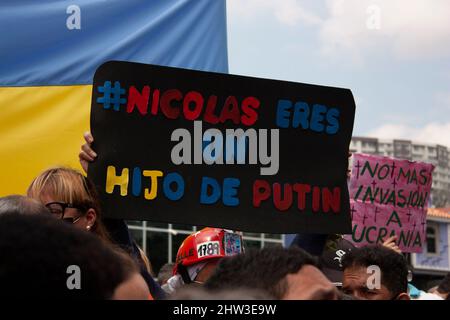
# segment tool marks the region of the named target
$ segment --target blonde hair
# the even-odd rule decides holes
[[[136,244],[136,246],[138,249],[140,257],[148,273],[153,277],[155,277],[155,273],[154,272],[150,261],[145,253],[142,249],[141,247]]]
[[[64,202],[73,204],[83,208],[85,214],[90,207],[96,211],[96,220],[91,230],[103,240],[110,242],[110,238],[102,222],[100,206],[97,192],[93,183],[80,172],[74,169],[66,167],[54,167],[46,170],[34,179],[28,188],[27,193],[28,196],[42,202],[42,195],[50,195],[54,198]]]

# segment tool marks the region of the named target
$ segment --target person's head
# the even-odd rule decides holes
[[[433,293],[437,294],[443,298],[443,299],[450,300],[450,274],[449,272],[446,276],[440,283],[436,289],[437,290]]]
[[[205,284],[205,287],[210,290],[243,288],[263,290],[276,299],[294,299],[303,300],[326,299],[337,299],[337,290],[332,284],[321,272],[317,267],[315,259],[305,251],[297,247],[291,247],[286,249],[281,247],[271,247],[258,250],[252,249],[242,254],[227,258],[222,259],[219,263],[214,272]]]
[[[0,295],[12,298],[75,299],[148,298],[144,280],[139,275],[131,259],[94,235],[72,227],[58,220],[51,218],[43,212],[36,215],[8,213],[0,215],[0,276],[1,290]],[[130,294],[130,287],[139,295]]]
[[[148,286],[146,282],[140,273],[139,268],[135,261],[124,251],[115,247],[114,250],[120,259],[122,263],[123,272],[124,276],[124,280],[115,288],[114,293],[112,297],[113,300],[147,300],[150,298],[152,299],[150,291]]]
[[[42,212],[46,212],[45,208],[42,203],[34,199],[21,195],[9,195],[11,196],[0,197],[0,215],[4,213],[29,214],[37,214]]]
[[[343,272],[343,284],[342,289],[345,294],[350,294],[360,299],[378,300],[409,299],[407,292],[408,274],[407,262],[403,255],[383,246],[367,246],[360,248],[356,248],[346,254],[342,260]]]
[[[185,284],[195,283],[202,284],[208,279],[216,267],[221,258],[234,255],[243,252],[242,242],[242,238],[240,234],[220,228],[205,228],[188,236],[181,245],[178,251],[176,261],[173,272],[174,275],[179,274],[182,278]]]
[[[57,219],[63,219],[68,222],[79,228],[91,231],[98,235],[102,239],[108,241],[109,239],[107,232],[101,220],[101,212],[97,193],[94,184],[81,173],[74,169],[62,167],[57,167],[46,170],[33,180],[27,191],[27,195],[43,203]]]

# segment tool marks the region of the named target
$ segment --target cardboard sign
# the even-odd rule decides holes
[[[95,74],[92,97],[91,130],[95,140],[93,148],[99,156],[89,167],[89,175],[99,188],[105,213],[109,217],[220,227],[246,231],[276,233],[314,232],[323,233],[349,233],[351,229],[348,188],[346,182],[347,158],[354,120],[355,107],[351,90],[312,85],[125,62],[110,62],[101,66]]]
[[[354,154],[351,179],[349,187],[351,200],[352,230],[352,236],[348,238],[358,246],[381,243],[390,236],[396,235],[398,245],[403,252],[421,252],[425,239],[427,206],[432,184],[432,172],[434,168],[432,164],[361,154]]]

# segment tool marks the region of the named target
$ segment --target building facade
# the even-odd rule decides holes
[[[375,138],[361,137],[353,137],[351,141],[350,148],[351,152],[371,154],[423,162],[432,163],[435,167],[433,174],[433,182],[431,194],[431,207],[445,207],[450,205],[450,153],[449,148],[441,145],[424,144],[413,142],[409,140],[384,140]]]
[[[423,287],[428,288],[438,284],[439,280],[450,271],[450,207],[446,208],[428,208],[427,217],[426,242],[422,253],[411,254],[410,261],[414,271],[414,277]]]

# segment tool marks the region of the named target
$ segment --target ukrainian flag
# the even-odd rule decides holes
[[[89,118],[93,75],[97,67],[109,60],[122,60],[218,72],[228,72],[225,0],[73,0],[67,1],[45,0],[1,0],[0,5],[0,78],[0,196],[15,193],[24,193],[31,180],[44,169],[56,165],[72,166],[81,169],[78,160],[78,153],[83,140],[83,132],[89,130]]]

